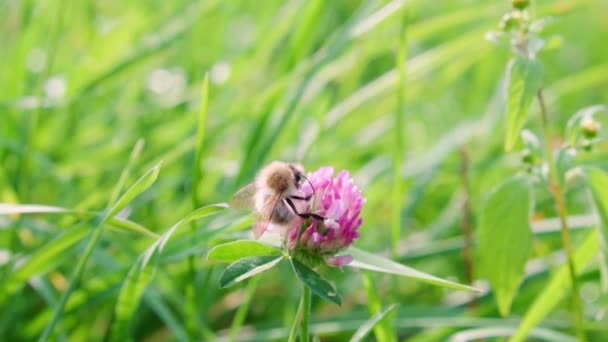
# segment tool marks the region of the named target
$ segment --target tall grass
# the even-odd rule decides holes
[[[460,147],[467,146],[473,224],[489,190],[519,167],[517,154],[502,154],[503,77],[506,55],[483,38],[511,3],[478,1],[199,1],[132,1],[76,2],[42,1],[0,2],[0,31],[2,38],[0,84],[0,332],[1,340],[103,340],[127,337],[137,340],[212,340],[282,341],[288,338],[300,292],[296,285],[288,282],[291,270],[281,266],[246,284],[222,291],[217,285],[220,273],[204,258],[212,245],[248,236],[252,219],[222,207],[199,207],[228,201],[235,189],[250,182],[260,167],[274,159],[299,161],[311,170],[324,165],[350,170],[367,199],[358,247],[393,255],[395,259],[444,278],[467,280],[466,268],[458,254],[463,249]],[[490,291],[475,299],[459,292],[432,288],[412,281],[321,269],[339,290],[344,301],[340,308],[312,297],[309,334],[330,341],[348,340],[374,313],[380,323],[368,339],[442,341],[454,336],[501,336],[515,331],[521,316],[537,340],[571,339],[571,321],[563,316],[569,302],[546,298],[545,285],[555,294],[566,280],[565,271],[552,269],[561,249],[559,225],[547,189],[537,188],[538,212],[533,216],[534,241],[526,275],[508,318],[500,318]],[[550,128],[555,133],[580,106],[608,102],[604,15],[608,8],[602,0],[581,1],[536,1],[535,11],[557,18],[547,31],[562,38],[544,55],[546,100],[556,110]],[[600,269],[590,253],[601,248],[586,233],[595,225],[585,194],[572,187],[565,190],[574,253],[585,301],[585,327],[588,340],[599,341],[606,335],[605,294],[599,290]],[[603,143],[582,157],[605,169],[607,145]],[[127,191],[141,176],[146,186]],[[382,311],[395,302],[399,307],[387,314]],[[483,274],[472,275],[484,287]]]

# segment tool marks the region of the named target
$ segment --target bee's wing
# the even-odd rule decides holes
[[[255,207],[254,202],[254,196],[256,192],[256,187],[253,181],[245,186],[235,193],[229,204],[231,208],[239,210],[254,210]]]

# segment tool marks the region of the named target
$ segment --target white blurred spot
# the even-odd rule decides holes
[[[60,75],[56,75],[49,78],[46,82],[44,87],[46,95],[49,100],[57,100],[62,99],[65,95],[67,87],[66,82],[64,76]]]
[[[6,264],[10,259],[11,254],[9,250],[2,249],[1,251],[0,249],[0,266]]]
[[[26,96],[19,99],[17,104],[19,108],[24,109],[33,109],[38,108],[38,107],[40,103],[39,99],[35,96]]]
[[[597,301],[600,297],[601,292],[598,284],[591,282],[587,282],[582,285],[581,290],[581,296],[584,301],[588,303],[592,303]]]
[[[159,98],[162,104],[168,107],[175,105],[183,100],[186,87],[186,76],[182,69],[178,68],[174,68],[168,69],[164,68],[160,68],[152,71],[149,76],[147,82],[147,86],[150,91],[159,96]]]
[[[229,78],[231,73],[231,67],[227,62],[222,61],[215,63],[212,67],[210,71],[210,78],[213,83],[219,85],[223,84],[227,82]]]
[[[33,48],[28,54],[26,58],[26,65],[28,70],[33,73],[38,73],[42,72],[45,68],[47,63],[47,54],[43,49],[39,48]]]
[[[242,16],[235,19],[229,26],[229,30],[228,35],[230,38],[227,42],[232,48],[239,49],[245,49],[252,45],[256,38],[257,31],[255,21],[251,18],[246,16]]]
[[[118,22],[118,21],[110,17],[104,16],[97,16],[95,19],[95,23],[97,30],[101,36],[107,35],[107,34],[111,32],[113,28],[115,28]]]

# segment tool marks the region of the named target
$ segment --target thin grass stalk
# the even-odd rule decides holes
[[[542,128],[546,146],[550,177],[549,189],[553,196],[557,210],[561,225],[561,233],[562,243],[567,255],[567,260],[570,278],[572,285],[572,306],[575,323],[575,330],[578,337],[579,341],[586,341],[582,303],[579,294],[579,288],[574,261],[573,250],[567,218],[568,214],[564,194],[562,189],[556,162],[553,155],[550,131],[548,114],[543,96],[542,88],[537,91],[537,99],[540,107]]]

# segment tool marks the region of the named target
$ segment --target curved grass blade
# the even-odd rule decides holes
[[[391,312],[396,308],[397,308],[397,304],[392,304],[386,308],[382,311],[372,317],[361,326],[355,333],[350,340],[350,342],[358,342],[363,341],[364,338],[367,337],[374,327],[378,324]]]
[[[112,332],[111,336],[113,341],[124,341],[128,340],[128,331],[130,320],[124,318],[131,317],[141,298],[145,289],[155,275],[156,267],[159,257],[159,253],[154,253],[152,257],[148,260],[148,263],[144,263],[143,255],[139,257],[134,266],[129,271],[119,294],[115,311],[115,319],[112,328]],[[149,264],[153,265],[153,267],[145,267]]]
[[[430,284],[449,288],[477,292],[481,292],[478,289],[446,280],[440,278],[420,271],[393,261],[389,259],[352,247],[346,252],[353,257],[353,261],[346,266],[379,272],[392,274],[407,277]]]
[[[265,271],[277,265],[284,258],[281,256],[259,256],[255,257],[248,257],[237,261],[231,264],[225,269],[220,278],[220,287],[225,288],[230,287],[248,278]]]
[[[383,305],[379,297],[378,298],[377,288],[373,278],[371,272],[362,272],[363,284],[367,294],[367,301],[368,311],[371,316],[375,316],[383,311]],[[397,337],[394,327],[390,321],[384,321],[373,328],[375,337],[378,342],[397,342]]]
[[[0,215],[40,214],[54,214],[81,215],[87,217],[93,217],[101,215],[101,212],[82,211],[53,206],[33,204],[0,204]],[[122,218],[112,217],[106,223],[120,231],[139,233],[151,237],[157,238],[160,236],[145,227],[135,222]]]
[[[231,242],[219,245],[214,247],[209,251],[208,256],[209,260],[229,262],[233,262],[246,257],[265,256],[278,256],[283,252],[279,249],[253,240],[239,240],[237,241]]]
[[[90,228],[86,227],[80,227],[64,233],[47,243],[35,252],[21,265],[10,273],[4,281],[0,298],[5,298],[9,296],[19,289],[27,280],[34,276],[49,271],[55,265],[52,261],[57,259],[68,250],[87,236],[90,232]]]
[[[71,294],[82,276],[85,267],[95,247],[101,236],[103,226],[108,220],[116,215],[134,199],[138,195],[152,185],[159,173],[160,163],[159,163],[136,181],[132,187],[118,200],[116,204],[112,205],[105,215],[94,228],[90,239],[81,258],[78,261],[67,288],[63,294],[59,303],[55,309],[53,317],[45,329],[39,340],[40,341],[46,341],[50,338],[55,325],[56,325]]]
[[[132,202],[134,198],[150,187],[156,180],[158,176],[162,162],[160,162],[147,172],[134,183],[109,209],[105,219],[112,217],[116,215],[130,203]]]
[[[608,173],[601,169],[596,168],[587,167],[584,172],[591,191],[592,199],[593,199],[597,215],[599,217],[600,221],[599,227],[601,235],[601,251],[602,257],[600,258],[602,282],[602,288],[604,292],[608,292],[608,210]]]
[[[540,293],[526,313],[514,336],[509,339],[510,342],[514,342],[525,341],[531,330],[543,320],[561,299],[565,293],[569,292],[571,287],[568,266],[564,264],[553,276],[545,288]],[[599,239],[597,229],[588,234],[586,238],[576,250],[574,254],[574,262],[576,271],[580,274],[588,264],[597,254],[599,250]]]
[[[290,258],[292,266],[297,276],[305,284],[302,286],[307,286],[316,294],[322,298],[338,305],[341,305],[341,299],[337,292],[331,284],[324,279],[316,272],[293,257]]]
[[[228,206],[225,204],[215,204],[200,208],[180,220],[168,229],[153,243],[140,256],[130,270],[121,288],[118,300],[115,307],[115,319],[112,326],[113,336],[117,341],[124,340],[128,340],[128,329],[130,321],[138,306],[145,289],[152,279],[156,271],[161,252],[170,238],[177,229],[190,222],[219,212]]]
[[[483,328],[476,328],[464,330],[452,335],[448,341],[454,342],[477,341],[510,336],[517,330],[513,327],[485,327]],[[575,337],[566,335],[562,333],[552,330],[539,328],[533,330],[530,335],[536,339],[551,342],[576,342],[577,340]]]

